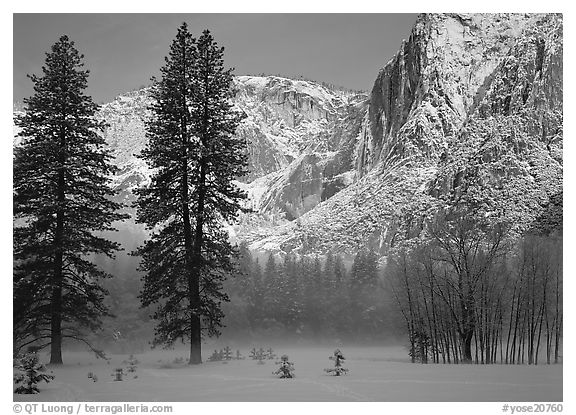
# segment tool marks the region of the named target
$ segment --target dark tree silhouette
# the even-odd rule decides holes
[[[203,331],[209,335],[218,335],[222,317],[221,303],[229,299],[222,289],[224,277],[233,271],[233,257],[236,251],[230,244],[222,223],[233,221],[240,210],[240,201],[246,196],[234,185],[233,180],[246,174],[247,160],[245,143],[233,135],[242,117],[232,109],[232,70],[223,68],[223,48],[217,46],[209,31],[205,31],[197,41],[192,37],[185,22],[179,29],[162,70],[162,79],[153,85],[152,119],[146,124],[149,142],[142,155],[154,172],[150,186],[138,190],[138,220],[154,230],[152,236],[138,252],[142,257],[142,268],[146,273],[141,297],[143,306],[160,303],[154,317],[158,320],[155,343],[169,345],[178,339],[190,339],[190,364],[201,364],[201,337]]]
[[[35,342],[38,349],[51,345],[50,364],[62,364],[62,339],[70,338],[86,342],[83,329],[96,330],[101,326],[100,317],[108,313],[102,299],[106,293],[99,283],[100,279],[109,276],[88,259],[90,254],[102,254],[112,257],[119,245],[100,236],[103,231],[113,231],[112,223],[127,217],[117,212],[122,206],[112,201],[113,192],[110,186],[110,176],[116,170],[110,162],[111,157],[100,134],[105,127],[105,123],[95,119],[98,107],[85,92],[89,71],[83,69],[83,59],[67,36],[62,36],[47,54],[42,76],[29,76],[34,84],[34,96],[24,100],[26,112],[16,118],[16,125],[20,127],[21,144],[15,148],[14,156],[14,342],[17,350]]]

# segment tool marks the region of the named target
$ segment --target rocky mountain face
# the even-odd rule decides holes
[[[355,139],[359,132],[366,105],[367,96],[362,94],[319,84],[315,82],[277,77],[240,76],[235,78],[235,109],[244,113],[246,117],[236,132],[246,141],[249,158],[249,175],[239,179],[239,184],[251,194],[250,206],[258,212],[274,212],[291,220],[306,212],[339,190],[349,182],[348,176],[354,167],[353,155]],[[135,156],[145,147],[145,120],[148,115],[147,108],[150,104],[149,87],[125,94],[102,106],[99,116],[109,124],[105,137],[111,148],[120,171],[114,179],[114,186],[121,191],[122,199],[127,202],[132,199],[132,189],[146,183],[150,174],[144,162]]]
[[[562,16],[556,15],[497,14],[480,15],[425,14],[419,17],[408,40],[378,74],[356,145],[354,182],[295,221],[270,228],[263,227],[241,229],[254,249],[305,252],[350,252],[367,245],[385,254],[390,242],[390,225],[396,211],[415,198],[435,191],[448,167],[464,170],[467,166],[453,166],[457,158],[463,164],[465,152],[479,146],[487,128],[492,128],[490,136],[497,137],[501,148],[488,155],[502,164],[486,174],[497,178],[499,168],[517,181],[523,195],[533,195],[532,203],[517,206],[518,211],[525,213],[518,221],[533,222],[538,213],[551,209],[561,213],[562,185]],[[457,182],[448,183],[439,191],[446,191]]]
[[[349,177],[355,167],[353,155],[356,138],[360,130],[367,103],[367,95],[337,89],[310,81],[273,77],[238,76],[236,80],[236,107],[248,115],[236,132],[247,140],[249,156],[249,175],[241,180],[241,185],[251,196],[250,207],[259,212],[277,213],[289,220],[294,220],[334,194],[350,183]]]
[[[358,159],[358,172],[364,174],[379,162],[388,165],[398,159],[421,155],[432,159],[444,150],[447,138],[457,133],[482,90],[484,84],[513,45],[525,25],[529,24],[531,17],[526,15],[483,15],[431,14],[421,16],[417,21],[409,39],[402,44],[397,54],[379,73],[372,90],[368,117]]]
[[[534,204],[528,207],[527,221],[550,210],[561,213],[562,189],[562,17],[558,15],[508,14],[423,14],[418,19],[408,40],[403,42],[398,52],[379,72],[369,95],[341,89],[311,81],[270,76],[239,76],[235,78],[235,107],[247,115],[237,132],[247,143],[251,173],[237,181],[249,194],[248,204],[255,213],[242,215],[238,224],[230,225],[230,234],[238,240],[246,240],[253,250],[298,253],[353,252],[366,244],[384,255],[390,243],[392,217],[407,202],[424,194],[446,191],[457,182],[458,172],[447,178],[446,169],[483,144],[486,131],[500,131],[498,142],[503,144],[487,156],[502,161],[507,168],[493,168],[487,174],[497,180],[512,176],[522,178],[522,189],[533,196]],[[124,202],[132,200],[132,189],[146,183],[150,173],[143,161],[134,156],[144,147],[149,89],[126,93],[101,108],[100,116],[110,124],[105,134],[120,169],[113,182]]]

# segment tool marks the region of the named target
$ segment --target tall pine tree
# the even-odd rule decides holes
[[[62,36],[47,54],[42,76],[30,75],[34,88],[34,96],[24,100],[25,112],[15,120],[20,129],[21,144],[14,151],[14,309],[14,343],[17,351],[26,345],[33,344],[38,347],[51,347],[50,364],[62,364],[62,339],[70,338],[86,342],[84,329],[97,330],[101,324],[100,317],[108,312],[102,300],[106,292],[99,284],[99,279],[109,276],[88,260],[90,254],[104,254],[112,257],[119,245],[102,237],[102,232],[113,230],[112,223],[126,216],[117,212],[121,206],[110,199],[114,194],[110,186],[110,176],[115,170],[110,161],[111,157],[100,134],[105,127],[105,123],[95,119],[98,107],[85,92],[89,71],[83,69],[83,59],[67,36]]]
[[[241,209],[240,202],[246,195],[233,184],[233,180],[246,174],[247,159],[244,142],[233,135],[242,117],[232,109],[232,70],[223,68],[223,48],[217,46],[209,31],[205,31],[197,41],[192,37],[185,22],[179,29],[163,68],[161,80],[156,82],[153,88],[152,118],[147,125],[148,145],[141,155],[154,171],[150,186],[138,190],[138,220],[155,231],[138,253],[142,256],[142,269],[146,272],[141,299],[144,306],[160,303],[154,317],[158,320],[155,343],[169,345],[180,339],[190,339],[190,364],[201,364],[201,338],[203,331],[209,335],[218,335],[222,317],[221,303],[229,299],[222,289],[222,283],[226,275],[233,272],[232,256],[237,252],[230,244],[222,223],[233,220]]]

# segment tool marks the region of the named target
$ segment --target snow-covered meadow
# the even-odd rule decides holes
[[[562,401],[562,365],[434,365],[410,364],[403,347],[340,347],[346,358],[345,366],[351,371],[345,376],[337,377],[326,374],[322,369],[334,367],[329,357],[334,351],[329,347],[273,347],[276,355],[288,354],[295,367],[295,379],[281,379],[271,373],[278,368],[274,360],[266,360],[264,365],[247,357],[252,346],[239,348],[246,360],[233,360],[225,363],[206,361],[213,349],[206,345],[203,356],[204,364],[190,367],[185,363],[173,363],[176,358],[187,356],[185,350],[157,350],[135,355],[139,361],[135,380],[130,373],[120,382],[114,381],[112,374],[116,367],[123,367],[126,373],[128,355],[110,355],[110,364],[89,354],[77,352],[64,353],[64,366],[49,368],[55,376],[54,382],[40,385],[41,393],[37,395],[13,395],[14,401],[107,401],[142,402],[155,401],[178,402],[249,401],[361,401],[407,402],[416,401]],[[90,371],[98,377],[97,383],[87,377]]]

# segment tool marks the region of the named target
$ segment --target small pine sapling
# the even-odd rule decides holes
[[[138,359],[137,359],[131,354],[126,362],[125,360],[124,363],[126,363],[128,365],[127,370],[128,373],[135,373],[137,369],[137,366],[139,362]]]
[[[91,378],[93,382],[97,382],[98,381],[98,377],[93,372],[89,372],[87,376],[90,380]]]
[[[221,351],[222,355],[222,359],[225,361],[228,361],[232,359],[232,350],[227,346]]]
[[[113,381],[123,381],[123,377],[125,374],[123,370],[123,368],[117,368],[113,371],[115,372],[110,375],[114,377]]]
[[[214,350],[212,354],[208,359],[210,361],[221,361],[221,357],[220,353],[216,350]]]
[[[266,353],[264,349],[262,348],[261,348],[257,351],[256,356],[256,360],[258,360],[258,364],[265,364],[264,360],[266,359]]]
[[[43,381],[47,383],[54,379],[54,376],[44,373],[46,370],[45,366],[39,362],[39,359],[36,353],[28,353],[20,358],[14,367],[20,372],[14,375],[14,384],[19,385],[14,392],[18,394],[36,394],[40,392],[37,385]]]
[[[258,360],[258,364],[264,364],[263,360],[266,359],[266,354],[263,348],[261,348],[258,350],[257,350],[254,348],[253,348],[250,353],[250,358],[253,360]]]
[[[342,367],[343,362],[345,359],[343,355],[339,349],[334,350],[334,355],[329,357],[329,359],[334,361],[335,362],[335,366],[334,368],[324,369],[326,373],[332,373],[336,376],[340,376],[347,373],[348,369]]]
[[[267,352],[266,350],[267,356],[267,358],[270,360],[277,358],[277,357],[274,353],[272,348],[268,348]]]
[[[245,359],[244,355],[243,357],[238,349],[236,352],[236,360],[243,360]]]
[[[280,364],[280,367],[272,374],[276,375],[280,375],[280,378],[293,378],[295,369],[294,368],[294,364],[288,360],[290,358],[286,355],[283,355],[280,362],[276,362],[276,364]]]

